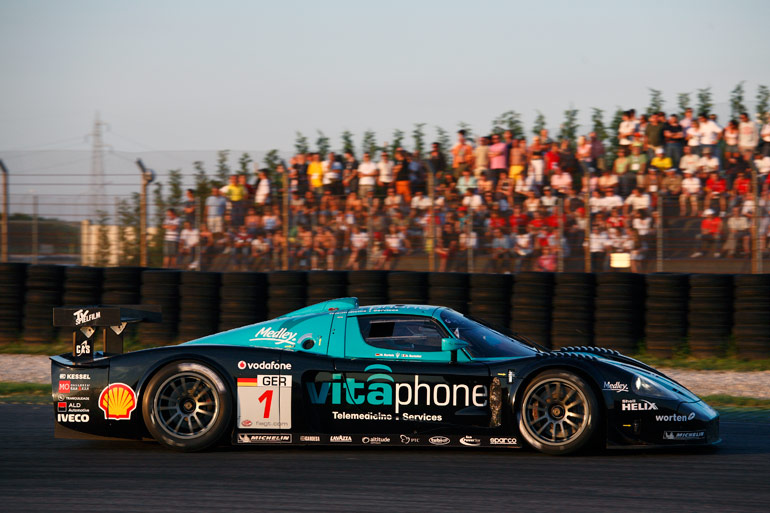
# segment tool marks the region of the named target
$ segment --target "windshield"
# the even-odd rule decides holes
[[[530,356],[538,351],[524,343],[468,318],[452,310],[443,310],[440,314],[441,319],[456,338],[460,339],[471,344],[466,349],[473,358],[502,357],[519,357]]]

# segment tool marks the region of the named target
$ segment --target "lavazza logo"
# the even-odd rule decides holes
[[[248,368],[250,370],[291,370],[292,368],[291,363],[280,363],[275,361],[247,362],[242,360],[237,363],[238,369],[243,370]]]
[[[101,312],[90,313],[89,310],[80,309],[74,312],[73,314],[75,325],[78,326],[91,321],[101,318]]]
[[[623,399],[621,406],[622,411],[641,411],[658,410],[657,405],[654,403],[646,400],[642,400],[638,401],[635,399]]]
[[[604,390],[615,392],[629,392],[628,384],[622,383],[618,381],[612,383],[605,381],[603,387]]]
[[[352,436],[346,435],[334,435],[330,437],[330,442],[333,443],[352,443]]]

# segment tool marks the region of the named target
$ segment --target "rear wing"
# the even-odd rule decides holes
[[[96,305],[92,306],[70,306],[53,308],[53,325],[59,327],[68,327],[73,328],[72,337],[72,360],[93,360],[97,344],[101,343],[101,350],[104,356],[119,354],[123,354],[123,336],[126,326],[131,323],[146,322],[161,322],[162,318],[161,307],[153,305]]]

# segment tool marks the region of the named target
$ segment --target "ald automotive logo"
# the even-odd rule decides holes
[[[354,378],[343,379],[341,373],[333,373],[331,382],[307,383],[307,390],[311,403],[341,405],[341,404],[378,406],[382,405],[395,406],[395,413],[400,414],[403,406],[459,406],[468,407],[472,405],[479,407],[487,406],[488,391],[486,385],[448,384],[439,383],[435,384],[421,383],[419,374],[414,376],[413,382],[395,382],[390,367],[380,364],[374,364],[365,368],[364,373],[372,373],[363,381],[359,381]]]

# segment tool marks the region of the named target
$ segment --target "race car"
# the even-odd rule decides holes
[[[98,352],[88,340],[73,340],[73,352],[52,357],[52,389],[56,436],[68,438],[154,439],[171,450],[200,451],[225,442],[237,445],[364,445],[521,448],[528,446],[547,454],[566,454],[598,447],[705,445],[719,443],[719,417],[716,411],[678,383],[648,365],[609,349],[576,346],[550,351],[512,332],[441,306],[398,304],[359,307],[357,298],[339,298],[310,306],[273,319],[176,345],[119,354],[121,348],[107,341],[131,322],[157,315],[134,307],[96,307],[61,310],[58,314],[88,338],[103,325],[104,350]]]

